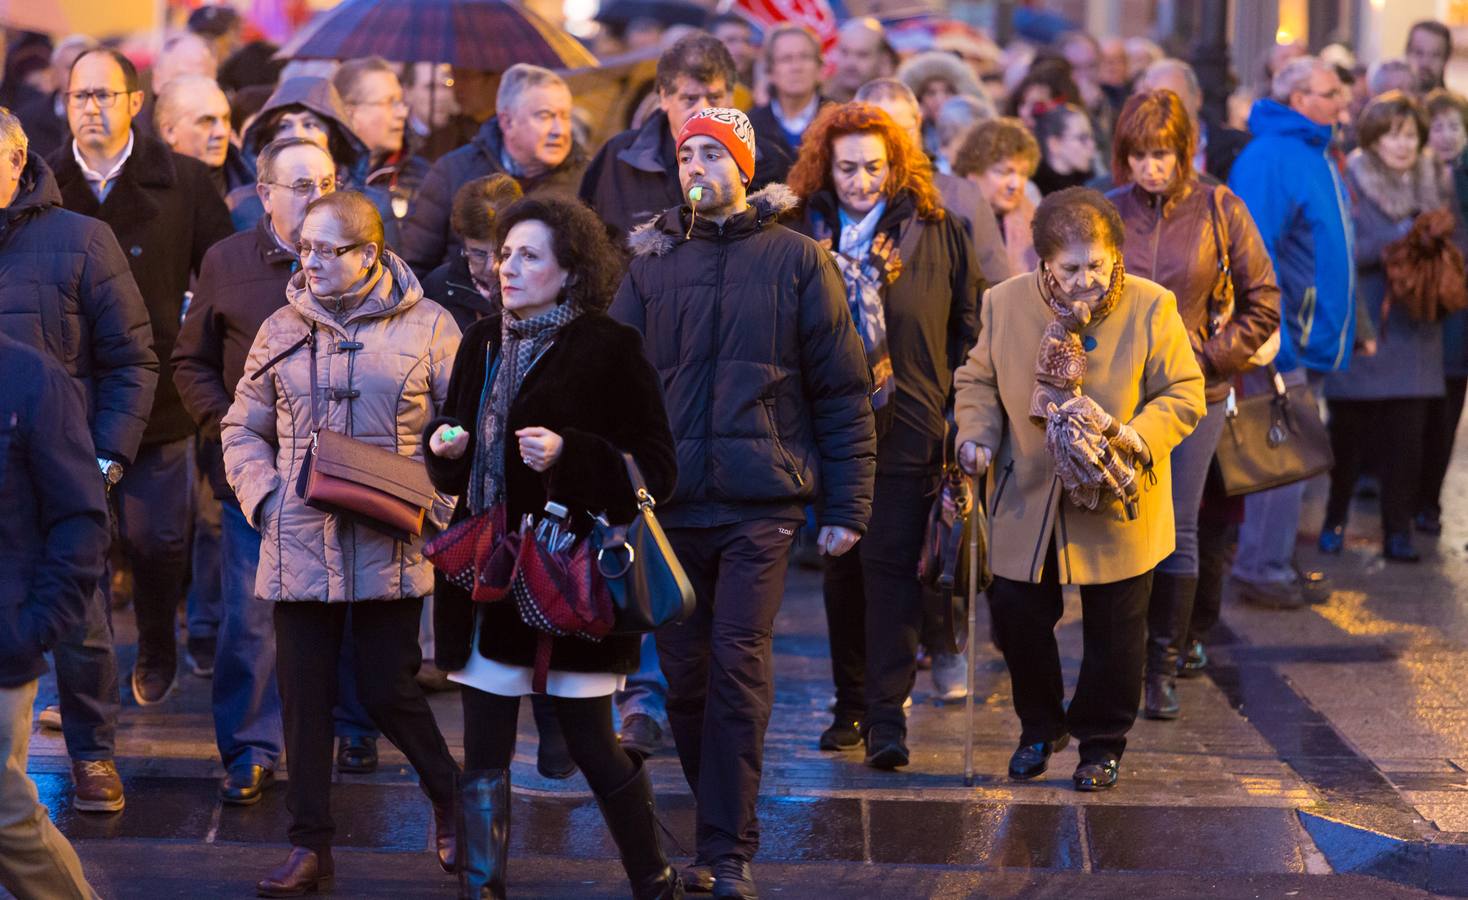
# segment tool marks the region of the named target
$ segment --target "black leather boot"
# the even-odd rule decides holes
[[[470,770],[462,774],[456,811],[457,867],[461,900],[503,900],[506,896],[506,877],[510,822],[510,773],[508,769]]]
[[[1180,652],[1186,638],[1198,581],[1196,576],[1175,575],[1158,571],[1154,573],[1148,612],[1148,631],[1144,715],[1150,719],[1176,719],[1180,711],[1175,691],[1175,680]]]
[[[684,886],[678,874],[668,863],[660,844],[653,794],[641,758],[634,754],[628,754],[638,769],[633,777],[605,797],[598,796],[597,800],[609,830],[619,850],[624,868],[631,882],[633,900],[680,900],[684,895]]]

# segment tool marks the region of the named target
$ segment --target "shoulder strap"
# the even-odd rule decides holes
[[[316,341],[317,325],[313,322],[305,340],[310,349],[310,401],[309,401],[313,433],[320,428],[317,411],[318,393],[317,370],[317,345]]]
[[[622,452],[622,456],[625,467],[639,507],[649,510],[655,506],[655,501],[648,488],[638,465],[630,453]]]
[[[1220,270],[1226,274],[1231,274],[1231,262],[1229,254],[1229,237],[1227,231],[1226,219],[1222,210],[1222,194],[1226,188],[1222,185],[1217,185],[1213,190],[1210,205],[1214,236],[1219,263]]]

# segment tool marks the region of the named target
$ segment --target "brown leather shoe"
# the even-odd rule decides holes
[[[437,855],[441,868],[448,873],[456,872],[456,843],[455,814],[452,805],[444,807],[434,804],[433,809],[435,829],[435,840]]]
[[[114,762],[110,760],[82,760],[73,762],[72,773],[75,786],[73,804],[77,810],[87,812],[117,812],[123,810],[125,801],[123,786]]]
[[[329,848],[320,853],[301,847],[293,847],[286,861],[258,883],[256,887],[258,896],[275,898],[300,896],[309,893],[330,892],[334,874],[334,866]]]

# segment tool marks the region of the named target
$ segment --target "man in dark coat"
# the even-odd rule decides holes
[[[674,139],[691,116],[704,108],[729,106],[736,77],[735,62],[721,41],[701,31],[683,38],[664,51],[657,64],[655,80],[660,109],[639,126],[612,137],[593,158],[581,182],[579,194],[619,238],[624,238],[632,229],[682,201]]]
[[[95,897],[72,847],[51,822],[26,771],[33,708],[39,677],[47,671],[43,654],[82,622],[84,606],[102,572],[108,537],[105,494],[95,466],[95,451],[87,426],[87,408],[81,388],[60,365],[46,355],[0,334],[0,506],[6,513],[0,520],[0,884],[20,897]]]
[[[797,157],[803,136],[822,107],[830,102],[819,95],[822,52],[820,41],[809,29],[801,25],[788,24],[775,27],[764,42],[764,58],[770,81],[770,103],[750,110],[749,117],[758,138],[758,149],[766,152],[757,153],[756,182],[783,182]]]
[[[177,654],[174,620],[187,580],[191,477],[191,442],[195,428],[173,385],[170,359],[192,274],[196,272],[208,247],[231,232],[227,210],[202,163],[169,150],[161,140],[140,134],[132,126],[143,101],[131,63],[114,51],[96,49],[79,57],[70,74],[68,114],[75,139],[51,160],[65,207],[106,221],[128,255],[129,264],[149,313],[161,374],[139,453],[119,487],[120,530],[134,570],[140,653],[132,677],[133,693],[142,706],[166,700],[176,682]]]
[[[403,227],[402,255],[421,277],[455,256],[463,244],[450,228],[451,205],[459,188],[474,179],[503,172],[515,178],[524,194],[547,189],[571,194],[580,182],[585,163],[584,153],[574,143],[572,131],[572,92],[561,77],[548,69],[519,63],[506,71],[500,82],[497,98],[497,115],[486,122],[469,144],[449,152],[434,163],[420,188],[412,210]]]
[[[156,134],[175,152],[197,159],[208,167],[215,186],[222,198],[242,185],[253,184],[253,172],[231,141],[231,110],[227,97],[214,79],[201,75],[185,75],[173,79],[158,92],[153,111]]]
[[[429,161],[416,153],[407,128],[409,109],[397,71],[385,60],[376,56],[345,61],[333,76],[333,85],[341,96],[347,116],[346,124],[363,142],[369,153],[369,169],[365,184],[387,194],[391,204],[392,227],[399,235],[414,199],[429,170]]]
[[[755,165],[755,136],[748,119],[738,110],[714,108],[688,118],[677,151],[682,189],[700,195],[638,228],[630,238],[634,257],[610,313],[645,333],[646,352],[661,378],[678,450],[678,486],[658,511],[698,596],[697,610],[687,622],[661,629],[656,642],[668,683],[668,715],[685,774],[697,800],[698,848],[691,884],[715,884],[720,897],[754,897],[749,862],[758,849],[758,823],[754,813],[762,769],[762,749],[773,700],[772,635],[793,536],[811,502],[821,510],[820,547],[831,556],[848,552],[865,529],[871,508],[875,467],[875,435],[867,360],[848,308],[842,279],[830,257],[813,241],[775,223],[797,200],[781,184],[747,196]]]
[[[100,472],[116,477],[133,461],[146,426],[158,377],[148,313],[116,238],[103,222],[63,210],[53,175],[42,159],[28,151],[26,136],[15,117],[0,112],[0,304],[0,331],[36,350],[48,353],[82,386]],[[112,760],[118,708],[117,668],[107,599],[100,590],[87,601],[83,622],[63,636],[55,651],[63,730],[77,785],[74,800],[80,810],[120,810],[123,789]]]

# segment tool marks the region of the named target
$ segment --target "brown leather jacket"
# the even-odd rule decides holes
[[[1132,183],[1113,190],[1106,196],[1116,205],[1125,226],[1124,262],[1128,273],[1152,279],[1172,291],[1206,381],[1206,397],[1211,404],[1226,397],[1230,382],[1279,324],[1279,292],[1272,263],[1250,213],[1241,199],[1226,187],[1193,179],[1163,201]],[[1212,215],[1215,189],[1218,193],[1227,236],[1235,299],[1233,318],[1216,334],[1209,338],[1210,297],[1220,269]]]

